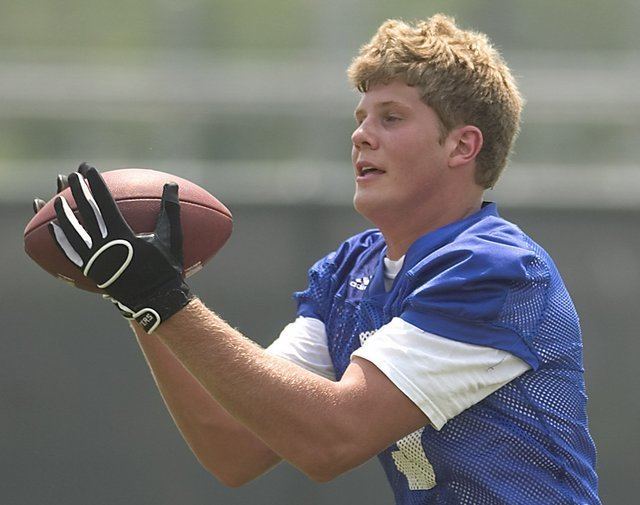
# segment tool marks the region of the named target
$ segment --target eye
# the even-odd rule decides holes
[[[384,122],[391,123],[396,122],[401,120],[402,119],[398,116],[394,115],[385,115],[383,118]]]

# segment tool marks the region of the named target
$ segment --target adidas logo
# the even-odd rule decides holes
[[[354,280],[350,281],[349,285],[361,291],[363,291],[366,289],[370,282],[370,278],[368,277],[364,277],[362,278],[357,278]]]

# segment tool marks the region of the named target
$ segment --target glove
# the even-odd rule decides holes
[[[102,297],[106,300],[110,301],[123,317],[128,320],[133,320],[133,311],[129,308],[123,305],[111,297],[107,294],[103,294]],[[58,174],[56,181],[56,194],[60,193],[69,186],[67,175]],[[34,198],[32,206],[35,215],[46,205],[46,201],[40,198]],[[80,169],[84,169],[83,164]]]
[[[123,305],[117,300],[104,293],[101,297],[111,302],[121,316],[130,321],[134,319],[133,315],[134,313],[130,308]],[[60,193],[69,187],[69,180],[66,175],[58,174],[56,181],[56,194]],[[36,214],[48,203],[41,198],[33,198],[33,213]],[[84,168],[81,164],[81,169],[85,169]]]
[[[64,197],[58,196],[54,203],[58,223],[49,223],[56,242],[70,261],[82,270],[83,274],[94,281],[97,287],[104,290],[107,298],[114,302],[124,316],[138,321],[148,334],[153,332],[159,325],[188,304],[194,298],[183,278],[182,230],[180,224],[180,209],[177,184],[169,183],[164,185],[160,211],[154,233],[136,235],[125,221],[99,172],[95,168],[83,163],[76,172],[68,175],[68,182],[77,205],[82,224],[77,219]]]

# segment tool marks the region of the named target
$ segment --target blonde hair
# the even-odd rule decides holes
[[[518,132],[523,101],[509,69],[496,49],[492,47],[485,34],[458,29],[454,19],[442,14],[437,14],[428,19],[410,24],[397,20],[388,20],[382,24],[369,43],[362,46],[348,69],[350,83],[361,92],[366,92],[371,86],[401,79],[407,84],[419,88],[423,102],[432,108],[440,118],[444,136],[454,128],[464,124],[474,125],[482,131],[484,144],[476,159],[477,163],[475,182],[486,188],[493,187],[506,164],[511,147]]]

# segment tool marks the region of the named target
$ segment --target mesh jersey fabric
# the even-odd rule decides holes
[[[580,328],[574,305],[550,256],[516,226],[501,218],[494,203],[485,203],[477,213],[418,238],[407,252],[405,261],[390,290],[385,290],[383,258],[387,249],[379,230],[368,230],[347,240],[338,249],[311,266],[307,290],[295,294],[298,304],[298,315],[317,318],[325,324],[329,350],[338,381],[350,363],[351,354],[392,317],[400,317],[426,331],[463,342],[507,350],[527,362],[533,368],[446,423],[439,431],[428,425],[392,445],[378,455],[399,505],[463,504],[468,505],[528,504],[599,504],[595,466],[595,447],[588,430]]]

